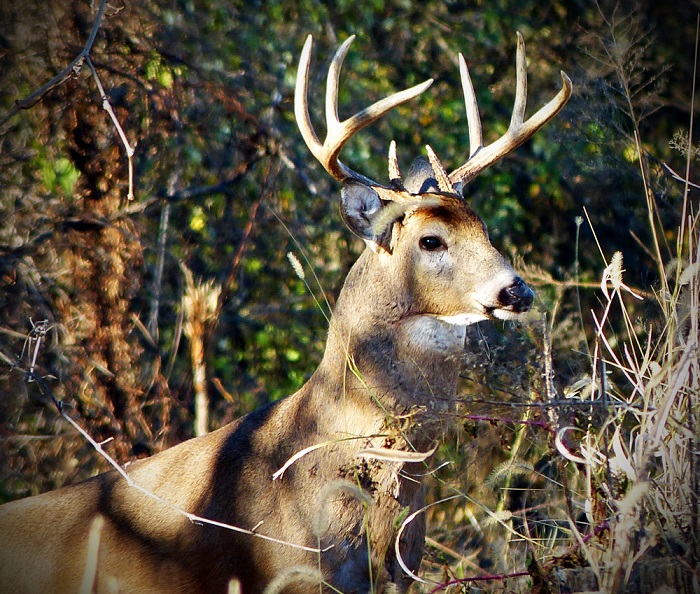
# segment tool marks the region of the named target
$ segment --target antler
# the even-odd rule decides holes
[[[563,82],[562,88],[554,98],[527,120],[523,122],[527,97],[527,70],[524,41],[522,35],[517,33],[516,81],[516,96],[511,120],[508,131],[500,138],[488,146],[484,148],[479,112],[476,98],[464,57],[459,53],[460,71],[466,107],[469,129],[470,145],[469,160],[449,175],[452,184],[460,183],[467,184],[481,172],[521,145],[532,136],[562,109],[572,94],[572,82],[562,70],[561,75]]]
[[[350,36],[338,49],[330,65],[327,81],[326,98],[326,119],[327,131],[323,145],[319,140],[311,124],[308,109],[308,77],[313,37],[309,35],[304,45],[300,59],[295,91],[295,115],[299,129],[307,145],[314,156],[332,176],[341,181],[348,178],[352,178],[375,185],[373,181],[349,168],[338,159],[339,154],[345,144],[353,135],[385,114],[395,107],[423,93],[433,83],[432,79],[378,101],[342,122],[338,119],[338,91],[340,70],[344,59],[355,36]]]

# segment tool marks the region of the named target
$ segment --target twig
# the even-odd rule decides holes
[[[248,220],[244,229],[243,235],[229,267],[229,272],[223,286],[219,299],[217,317],[233,290],[236,278],[242,259],[244,253],[252,233],[255,221],[260,204],[269,198],[273,191],[280,171],[279,160],[268,167],[265,183],[262,191],[250,209]]]
[[[69,79],[78,75],[84,63],[88,65],[101,97],[103,109],[108,113],[116,129],[127,154],[128,164],[128,187],[127,198],[131,201],[134,197],[133,187],[134,179],[133,157],[134,152],[112,108],[89,55],[95,40],[108,0],[101,0],[97,15],[88,39],[84,47],[75,59],[57,75],[36,91],[24,99],[16,101],[12,108],[0,121],[0,128],[21,110],[30,108],[43,99],[46,94]]]
[[[457,415],[460,418],[476,421],[481,421],[491,423],[501,423],[537,427],[545,430],[551,434],[556,434],[556,431],[549,422],[527,419],[513,419],[489,416],[483,415],[467,414],[465,415]]]
[[[134,150],[129,143],[123,130],[113,110],[92,62],[87,54],[85,60],[91,72],[99,91],[102,102],[102,107],[109,115],[118,133],[126,151],[128,162],[128,173],[129,177],[127,198],[132,201],[134,197],[133,188],[133,160]]]
[[[29,369],[30,373],[33,373],[41,347],[46,335],[50,328],[48,319],[36,323],[34,323],[30,317],[30,322],[32,325],[32,329],[26,338],[22,351],[21,357],[23,357],[26,350],[29,361]]]
[[[27,97],[20,100],[16,100],[12,108],[0,121],[0,128],[20,111],[30,108],[43,99],[46,94],[80,72],[83,63],[88,56],[94,43],[107,4],[107,0],[101,0],[97,15],[88,39],[85,45],[76,58],[65,68],[53,78]]]
[[[528,571],[521,571],[508,574],[500,574],[481,576],[472,576],[465,578],[457,578],[445,583],[439,585],[428,593],[433,594],[442,590],[449,588],[450,586],[468,584],[469,582],[492,581],[500,581],[520,577],[530,576],[532,574]]]

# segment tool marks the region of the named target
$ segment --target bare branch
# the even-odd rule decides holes
[[[116,129],[125,148],[128,160],[128,170],[129,174],[128,191],[127,196],[128,200],[133,200],[134,196],[133,189],[133,160],[134,150],[129,143],[123,130],[110,104],[103,87],[92,62],[88,56],[85,56],[85,60],[90,70],[98,88],[102,102],[102,107],[109,115]]]
[[[79,73],[86,58],[88,57],[94,43],[107,4],[107,0],[101,0],[97,15],[88,39],[84,47],[75,59],[65,68],[53,78],[27,97],[23,99],[15,101],[13,108],[0,120],[0,128],[20,111],[31,108],[37,103],[42,100],[45,95]]]

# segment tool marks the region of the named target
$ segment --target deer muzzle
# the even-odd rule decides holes
[[[520,277],[516,277],[512,285],[504,288],[499,292],[498,299],[501,308],[514,313],[523,313],[528,311],[532,305],[534,296],[533,292],[524,282]]]

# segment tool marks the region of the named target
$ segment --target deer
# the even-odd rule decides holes
[[[517,320],[533,306],[533,292],[489,241],[486,225],[464,198],[467,183],[525,142],[561,110],[573,92],[571,80],[562,72],[563,86],[550,101],[526,121],[526,61],[523,37],[518,33],[515,103],[509,128],[503,136],[484,147],[478,106],[464,56],[458,56],[469,130],[469,156],[449,174],[429,145],[402,178],[394,141],[389,148],[389,184],[379,184],[340,161],[339,153],[354,135],[389,112],[427,91],[433,79],[386,97],[341,122],[337,113],[340,69],[354,36],[338,47],[329,67],[326,92],[326,137],[321,143],[311,123],[307,98],[313,37],[307,38],[300,56],[293,104],[298,128],[312,155],[341,186],[339,204],[343,223],[367,245],[349,272],[334,307],[322,360],[306,384],[293,395],[269,404],[217,430],[128,465],[123,473],[113,470],[56,490],[0,506],[0,591],[16,594],[27,592],[224,592],[235,583],[243,593],[278,592],[405,592],[420,569],[426,531],[423,510],[426,461],[441,438],[443,419],[454,405],[467,325],[483,320]]]

